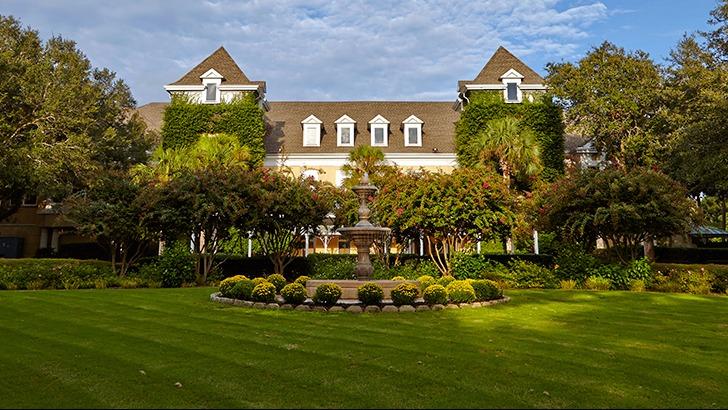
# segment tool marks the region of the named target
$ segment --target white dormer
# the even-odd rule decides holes
[[[354,134],[356,121],[347,115],[343,115],[334,122],[337,124],[337,146],[354,146]]]
[[[403,121],[404,144],[407,148],[407,146],[422,146],[422,127],[424,122],[420,119],[414,115],[412,115]]]
[[[388,146],[388,127],[390,122],[387,119],[380,115],[378,115],[369,122],[370,126],[371,136],[371,146],[377,146],[384,147]]]
[[[319,147],[321,139],[321,129],[322,121],[313,115],[311,115],[305,119],[301,122],[303,129],[303,147]]]
[[[211,69],[200,76],[204,89],[202,93],[201,100],[204,103],[210,103],[212,104],[220,102],[220,87],[223,76],[216,71],[217,70]]]
[[[510,69],[500,77],[500,78],[503,83],[504,87],[504,98],[505,102],[510,103],[518,103],[522,102],[522,98],[523,96],[520,87],[521,81],[525,77],[514,69]]]

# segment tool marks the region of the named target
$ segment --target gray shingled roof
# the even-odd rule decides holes
[[[222,84],[235,85],[257,85],[261,86],[265,89],[265,81],[251,81],[240,68],[230,55],[225,48],[221,46],[214,52],[178,80],[170,85],[200,85],[201,81],[200,76],[207,72],[208,70],[213,69],[223,76]]]
[[[458,82],[459,90],[463,91],[465,84],[502,84],[501,76],[512,68],[524,76],[520,84],[543,84],[544,80],[541,76],[505,48],[500,46],[487,62],[481,70],[474,80],[463,80]]]

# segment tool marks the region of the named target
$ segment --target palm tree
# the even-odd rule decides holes
[[[350,151],[347,163],[341,168],[348,176],[347,181],[356,185],[365,173],[373,177],[377,175],[385,166],[384,154],[379,148],[363,145]]]
[[[505,117],[489,121],[482,133],[478,134],[475,142],[479,163],[485,166],[491,164],[493,160],[497,161],[506,184],[510,186],[511,178],[515,173],[529,176],[538,174],[542,169],[540,159],[540,149],[534,133],[530,129],[523,127],[517,119],[510,117]]]

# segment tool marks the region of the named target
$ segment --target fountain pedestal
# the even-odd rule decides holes
[[[355,271],[357,279],[362,281],[367,280],[371,280],[373,275],[373,267],[370,260],[369,253],[372,244],[376,239],[380,239],[390,232],[389,228],[376,227],[369,222],[369,219],[371,211],[368,207],[368,198],[376,193],[377,188],[369,183],[368,175],[365,173],[359,185],[352,188],[359,198],[360,205],[358,211],[359,221],[355,226],[341,228],[337,231],[356,245],[357,249],[357,265]]]

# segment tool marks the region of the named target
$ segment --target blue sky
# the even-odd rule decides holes
[[[662,62],[683,33],[706,29],[709,11],[716,6],[715,0],[594,0],[380,1],[331,2],[316,0],[207,1],[3,0],[0,14],[16,16],[26,25],[38,30],[44,38],[57,34],[75,40],[94,65],[111,68],[129,84],[139,104],[169,100],[162,86],[176,80],[220,45],[224,45],[251,79],[268,81],[268,100],[455,100],[457,80],[473,78],[499,45],[503,45],[543,75],[546,63],[553,61],[575,61],[592,47],[608,40],[626,48],[646,50],[658,62]]]

